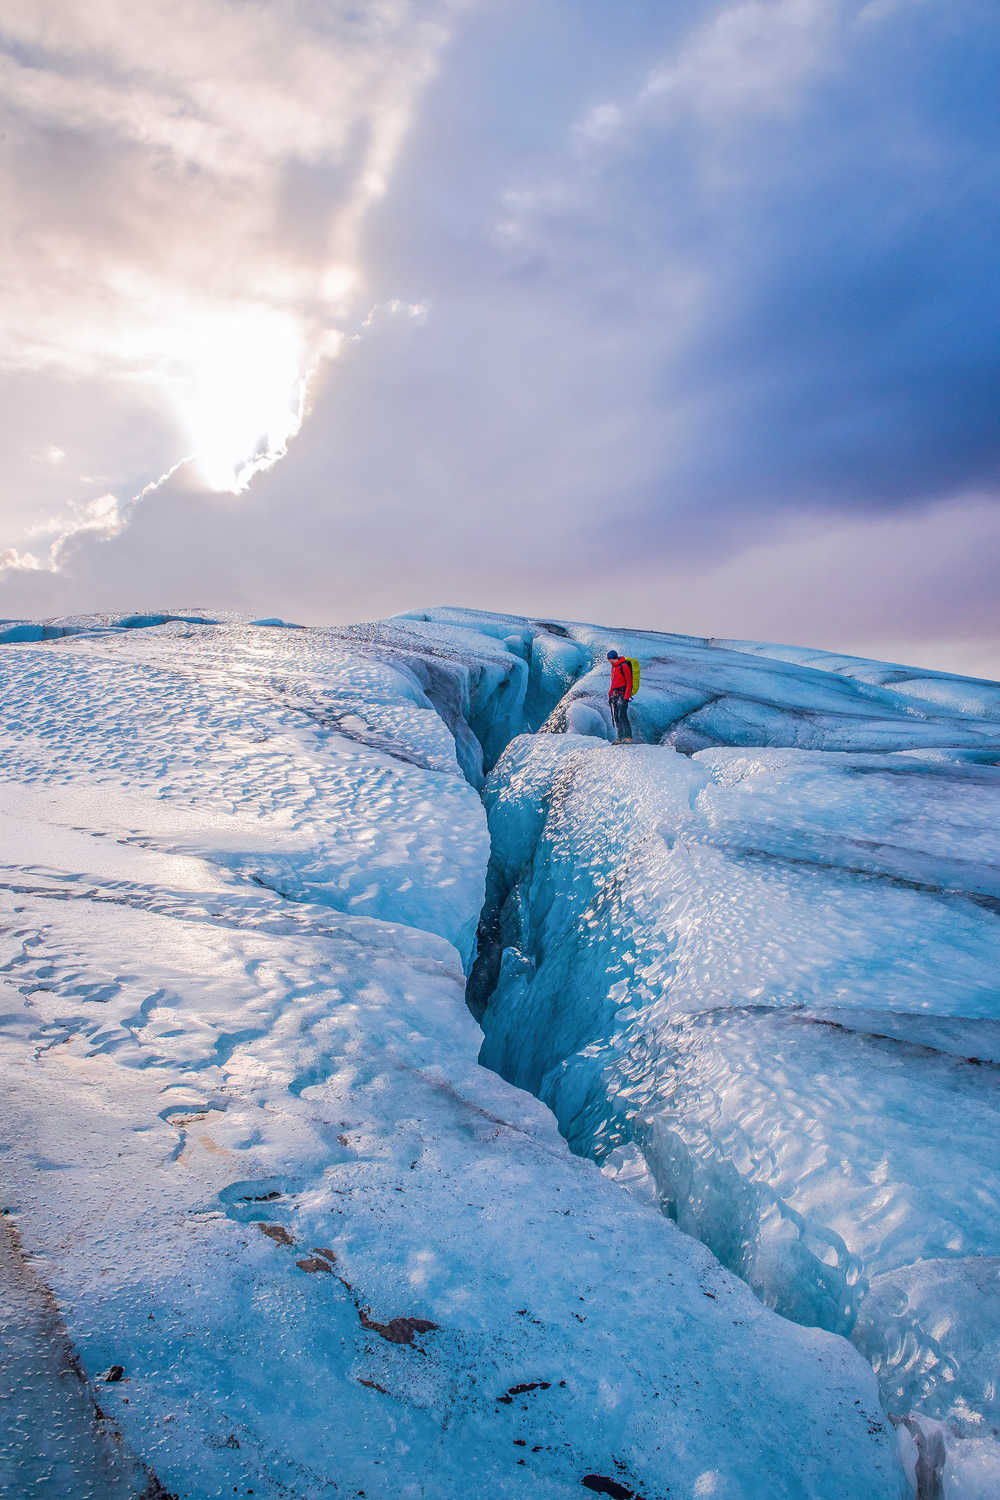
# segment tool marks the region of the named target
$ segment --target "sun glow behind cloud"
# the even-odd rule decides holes
[[[110,448],[130,433],[130,467],[116,471],[113,462],[72,449],[55,424],[24,452],[23,468],[30,480],[41,451],[64,452],[66,489],[56,501],[50,483],[31,516],[23,501],[0,570],[30,556],[44,569],[58,569],[68,555],[58,540],[81,532],[111,537],[122,528],[92,525],[89,508],[106,493],[129,496],[116,503],[123,527],[137,504],[183,464],[203,489],[237,494],[283,457],[306,416],[310,384],[365,317],[361,236],[368,211],[383,195],[461,5],[454,0],[402,0],[366,10],[344,0],[234,7],[225,0],[182,0],[168,22],[156,0],[137,0],[120,20],[75,0],[53,0],[44,18],[28,0],[14,0],[0,31],[0,210],[9,228],[0,251],[0,378],[9,390],[43,376],[73,384],[75,403],[91,401],[94,431],[105,424]],[[24,546],[60,531],[39,562]],[[93,484],[72,475],[102,474]]]
[[[293,315],[272,307],[258,306],[228,310],[212,309],[182,336],[189,373],[177,389],[177,417],[201,478],[212,491],[238,493],[246,489],[254,475],[278,462],[302,424],[310,360],[301,325]]]

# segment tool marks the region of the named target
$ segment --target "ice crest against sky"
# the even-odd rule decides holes
[[[999,676],[996,349],[999,126],[994,105],[1000,26],[993,0],[691,0],[612,7],[573,0],[222,3],[36,6],[16,0],[0,20],[0,264],[5,475],[0,504],[0,583],[6,615],[38,615],[183,598],[318,621],[371,616],[438,596],[503,608],[633,620],[700,633],[790,640]]]

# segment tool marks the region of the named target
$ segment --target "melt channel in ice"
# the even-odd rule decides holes
[[[321,1497],[614,1496],[873,1500],[906,1494],[906,1480],[870,1367],[840,1336],[786,1322],[658,1210],[567,1150],[547,1109],[476,1062],[483,1036],[464,1003],[490,851],[479,785],[510,738],[543,725],[593,662],[592,642],[551,623],[404,620],[342,630],[306,630],[182,613],[6,625],[0,659],[0,976],[5,1345],[0,1487],[9,1496]],[[538,735],[537,743],[595,759],[617,753],[590,739]]]

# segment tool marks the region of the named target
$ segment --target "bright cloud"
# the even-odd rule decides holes
[[[88,541],[108,541],[123,532],[137,506],[167,483],[181,470],[194,461],[195,455],[188,455],[123,503],[110,492],[85,500],[72,500],[65,506],[31,528],[27,536],[39,547],[34,551],[22,551],[12,547],[0,552],[0,571],[31,573],[43,572],[58,573],[68,552],[74,545]]]
[[[739,635],[759,634],[909,655],[905,642],[1000,641],[991,563],[997,488],[995,243],[1000,232],[995,81],[1000,52],[995,0],[706,0],[614,6],[528,0],[477,6],[457,0],[141,0],[127,12],[114,3],[13,0],[0,28],[0,330],[0,405],[7,428],[0,550],[5,615],[190,600],[313,621],[366,617],[434,598]],[[206,495],[250,488],[237,506]]]
[[[572,128],[572,139],[580,153],[629,144],[635,133],[650,126],[693,124],[706,133],[701,142],[703,149],[715,133],[741,129],[754,120],[786,117],[795,112],[812,77],[835,64],[837,34],[844,21],[844,0],[741,0],[714,11],[648,68],[637,90],[630,97],[591,105]]]
[[[844,7],[838,0],[748,0],[722,9],[694,32],[680,52],[652,69],[637,100],[639,112],[669,117],[672,112],[695,115],[706,125],[729,126],[753,117],[780,116],[795,109],[810,78],[828,63],[836,26]]]
[[[38,375],[69,379],[95,408],[94,424],[149,426],[149,466],[174,468],[178,453],[191,454],[206,488],[237,492],[284,454],[304,419],[309,382],[357,320],[355,301],[364,290],[361,235],[366,213],[385,193],[420,97],[449,38],[455,3],[387,0],[359,7],[349,2],[228,5],[224,0],[184,0],[169,7],[147,0],[126,7],[57,0],[43,8],[17,0],[0,21],[0,209],[7,231],[0,243],[0,376],[7,389]],[[103,497],[67,497],[60,512],[47,500],[32,529],[71,517],[67,536],[102,527],[80,517],[96,515]],[[48,463],[61,463],[64,444],[49,440]]]

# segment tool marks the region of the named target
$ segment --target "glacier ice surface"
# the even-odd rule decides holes
[[[925,1468],[933,1428],[941,1449],[926,1485],[952,1496],[986,1493],[999,1474],[1000,1178],[997,1059],[1000,1040],[1000,686],[786,648],[569,626],[598,664],[567,692],[541,734],[514,740],[485,785],[493,849],[478,960],[469,998],[486,1031],[481,1060],[550,1104],[569,1143],[700,1239],[784,1316],[849,1335],[875,1367],[888,1411],[919,1434]],[[632,711],[643,745],[609,746],[603,658],[608,645],[640,657],[643,684]]]
[[[11,621],[0,657],[0,1014],[4,1202],[18,1245],[2,1294],[10,1339],[0,1469],[5,1494],[45,1493],[46,1474],[72,1472],[75,1494],[111,1493],[105,1425],[122,1433],[123,1493],[141,1493],[146,1466],[176,1495],[439,1497],[607,1494],[864,1500],[902,1495],[907,1483],[870,1367],[836,1334],[785,1322],[662,1214],[638,1131],[606,1152],[598,1116],[617,1117],[618,1093],[601,1096],[600,1067],[576,1079],[597,1156],[612,1160],[631,1193],[564,1146],[545,1107],[476,1062],[483,1036],[464,1003],[490,850],[479,786],[512,737],[548,726],[591,673],[599,631],[462,612],[333,630],[289,629],[194,611],[57,622],[34,636]],[[599,763],[617,753],[593,738],[540,734],[514,742],[507,764],[536,788],[530,809],[509,801],[514,892],[547,839],[568,889],[551,891],[550,913],[569,941],[569,896],[598,874],[585,838],[593,806],[571,831],[575,766],[612,791]],[[65,1421],[40,1389],[39,1322],[22,1304],[29,1280],[77,1354],[89,1395]],[[714,778],[670,748],[648,746],[663,825]],[[573,1046],[630,1024],[624,992],[582,1005]],[[622,902],[648,793],[636,783],[633,821],[616,820]],[[580,850],[579,869],[560,863],[550,771],[565,781],[565,825]],[[705,974],[727,935],[725,912],[691,959]],[[544,1070],[543,1004],[522,1040]],[[584,946],[577,957],[589,985],[611,976]],[[624,922],[614,940],[629,975],[633,939]],[[652,927],[648,962],[656,966],[663,927]],[[567,1011],[582,1002],[576,978],[564,988]],[[543,931],[525,901],[523,933]],[[507,967],[540,961],[508,948]],[[936,1282],[909,1291],[933,1304]],[[487,1012],[503,1014],[503,986]]]

